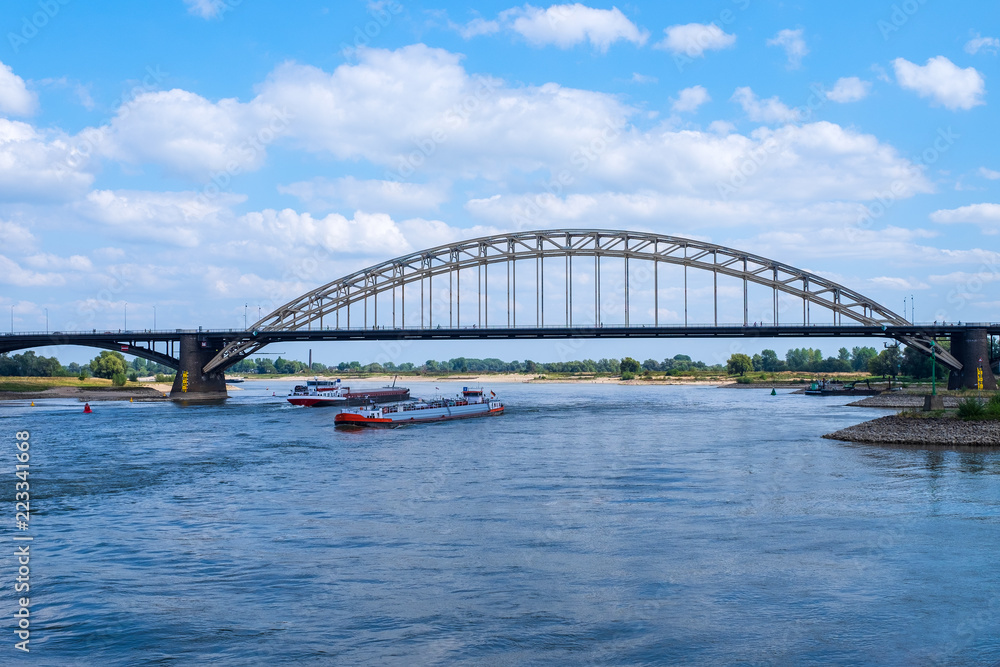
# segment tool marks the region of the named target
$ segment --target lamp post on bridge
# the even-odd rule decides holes
[[[11,334],[15,333],[14,332],[14,305],[12,304],[10,308],[11,308]]]
[[[244,330],[246,330],[247,326],[247,313],[248,303],[245,303],[244,318]]]
[[[930,343],[931,347],[932,369],[932,396],[936,396],[936,341],[932,338]]]
[[[124,304],[124,329],[127,333],[127,300]]]
[[[153,330],[155,333],[156,329],[156,306],[154,305],[152,306],[153,310]]]
[[[46,334],[48,334],[49,327],[48,324],[48,309],[44,308],[45,315],[46,329]]]

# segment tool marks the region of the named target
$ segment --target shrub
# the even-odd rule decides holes
[[[81,381],[81,382],[86,380],[87,378],[85,374],[86,373],[81,372],[79,376],[78,375],[78,380]]]
[[[127,383],[127,378],[124,372],[118,372],[114,373],[111,379],[114,386],[123,386]]]
[[[134,372],[129,373],[128,376],[128,380],[132,382],[136,382],[138,380],[138,376],[136,372],[132,371]]]
[[[983,404],[976,397],[968,397],[959,402],[958,407],[958,415],[962,418],[968,420],[981,418],[985,415],[986,411]]]
[[[631,380],[635,378],[635,374],[634,373],[629,371],[622,372],[621,377],[623,381],[627,380]]]
[[[994,394],[986,404],[985,409],[986,416],[996,419],[1000,419],[1000,394]]]
[[[737,384],[750,384],[752,383],[752,379],[748,377],[739,377],[735,380]]]

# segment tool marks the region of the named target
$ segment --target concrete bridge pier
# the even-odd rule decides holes
[[[179,338],[179,367],[170,394],[171,400],[188,401],[200,401],[226,399],[228,395],[226,388],[224,371],[213,371],[206,374],[202,369],[222,348],[224,344],[197,334],[181,334]]]
[[[962,333],[956,333],[951,335],[951,354],[964,364],[961,372],[951,371],[948,385],[948,389],[959,389],[963,388],[976,389],[978,385],[978,368],[983,370],[983,390],[994,390],[998,388],[997,381],[990,364],[990,342],[986,329],[969,329]]]

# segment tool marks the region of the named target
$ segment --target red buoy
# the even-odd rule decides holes
[[[86,414],[91,414],[92,410],[88,403],[85,403],[84,410],[82,411]]]

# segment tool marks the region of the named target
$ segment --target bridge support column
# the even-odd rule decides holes
[[[994,390],[998,388],[997,381],[990,365],[990,350],[989,339],[986,329],[970,329],[963,333],[956,333],[951,336],[951,354],[963,363],[963,368],[961,372],[951,371],[948,385],[948,389],[959,389],[964,388],[977,389],[978,369],[982,367],[983,377],[983,390]]]
[[[170,395],[171,400],[194,401],[215,400],[228,398],[225,381],[224,371],[215,371],[205,374],[202,369],[219,351],[222,346],[196,334],[182,334],[180,338],[179,366]]]

